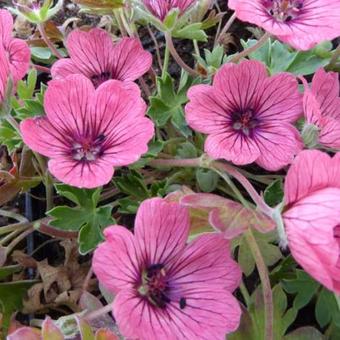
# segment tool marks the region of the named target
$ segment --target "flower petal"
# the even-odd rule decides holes
[[[108,183],[112,178],[114,171],[112,164],[104,158],[99,158],[94,161],[78,161],[66,156],[62,157],[53,156],[56,157],[48,161],[48,167],[51,173],[58,179],[64,183],[73,186],[80,188],[85,188],[90,189],[99,187]]]
[[[94,88],[89,79],[82,75],[72,75],[64,79],[55,80],[49,81],[49,85],[44,98],[44,107],[48,118],[51,123],[58,131],[66,136],[72,133],[82,136],[85,131],[85,127],[91,115],[90,104],[94,92]]]
[[[13,22],[13,18],[9,11],[4,9],[0,9],[0,37],[5,47],[9,44],[12,39]]]
[[[334,290],[333,283],[336,277],[333,278],[333,273],[340,272],[336,267],[339,258],[340,250],[338,242],[334,234],[335,227],[340,224],[340,188],[328,188],[316,191],[306,197],[301,199],[285,212],[283,216],[286,228],[289,246],[293,256],[306,271],[329,289]]]
[[[291,124],[282,122],[280,125],[273,123],[274,124],[268,123],[260,124],[259,130],[254,134],[254,139],[260,151],[260,156],[257,158],[256,163],[265,169],[271,171],[276,171],[291,163],[293,161],[294,157],[302,148],[302,142],[298,131]]]
[[[104,231],[106,241],[99,245],[95,251],[93,256],[92,267],[99,281],[112,292],[116,293],[122,289],[130,287],[132,288],[140,279],[138,252],[135,238],[132,233],[125,228],[117,225],[108,227]]]
[[[81,74],[83,73],[82,69],[78,67],[78,65],[73,62],[72,59],[68,58],[63,58],[65,59],[60,59],[56,61],[53,65],[51,69],[51,74],[53,79],[61,79],[65,78],[70,75],[77,74]]]
[[[197,237],[186,248],[182,255],[174,261],[168,269],[167,273],[171,279],[170,284],[174,290],[178,290],[179,294],[184,294],[184,296],[194,288],[198,288],[203,285],[208,284],[211,290],[215,288],[224,288],[231,292],[235,290],[239,285],[241,278],[241,270],[237,263],[231,258],[230,254],[229,241],[225,239],[221,233],[208,233]]]
[[[289,170],[286,177],[284,190],[285,194],[285,203],[288,205],[293,203],[313,192],[328,187],[326,186],[340,187],[339,181],[340,175],[340,157],[335,157],[331,158],[325,153],[315,150],[306,150],[299,153]]]
[[[138,160],[143,153],[147,152],[148,148],[147,144],[154,135],[154,126],[151,120],[145,117],[146,105],[140,95],[140,91],[137,85],[132,83],[110,80],[101,85],[96,91],[92,114],[90,116],[90,125],[95,132],[99,135],[105,136],[105,141],[103,145],[103,157],[107,160],[111,160],[112,165],[117,166],[128,165]]]
[[[183,207],[176,203],[169,203],[159,198],[152,198],[144,201],[140,206],[137,213],[135,223],[135,235],[143,253],[144,261],[147,265],[160,264],[165,264],[172,259],[177,257],[183,250],[189,233],[189,214],[187,208]]]
[[[12,39],[8,45],[7,49],[9,56],[10,68],[14,83],[23,78],[27,73],[29,68],[31,55],[30,50],[26,42],[20,39]]]
[[[230,110],[228,107],[220,105],[217,101],[214,95],[215,91],[214,87],[207,85],[197,85],[190,88],[188,92],[189,103],[185,106],[186,120],[191,128],[203,133],[214,133],[223,131],[230,120]]]
[[[99,75],[112,69],[113,42],[109,33],[102,29],[94,28],[88,32],[77,30],[72,31],[68,37],[67,42],[67,48],[72,60],[82,72],[85,75],[90,78],[94,75]]]
[[[225,131],[218,134],[209,135],[205,143],[205,150],[208,154],[208,155],[214,159],[224,159],[232,162],[237,165],[242,165],[249,164],[255,161],[260,155],[260,151],[253,139],[246,136],[240,132],[229,129]]]
[[[256,107],[255,112],[257,113],[257,117],[262,121],[277,121],[294,122],[303,114],[302,97],[298,90],[298,83],[295,77],[287,73],[280,73],[264,80],[258,90],[256,96]]]
[[[323,145],[330,148],[340,149],[340,118],[336,120],[336,119],[326,117],[322,119],[321,130],[319,136],[319,142]]]
[[[63,155],[69,151],[69,147],[67,139],[59,133],[46,117],[35,117],[26,119],[20,123],[20,129],[24,143],[29,146],[32,150],[41,154],[48,157],[54,157],[59,155]]]
[[[7,88],[10,70],[9,71],[9,66],[8,62],[4,48],[3,48],[0,43],[0,104],[1,106],[1,102],[5,99]]]
[[[124,81],[133,81],[137,79],[147,72],[150,68],[152,64],[152,56],[149,52],[144,50],[141,44],[138,39],[134,38],[122,38],[118,43],[114,45],[112,53],[113,63],[112,68],[113,78]]]

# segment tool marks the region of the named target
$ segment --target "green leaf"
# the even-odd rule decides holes
[[[306,273],[301,270],[296,270],[296,278],[291,280],[284,280],[282,283],[283,287],[287,293],[292,294],[296,294],[293,305],[295,309],[299,310],[308,304],[311,300],[317,291],[320,285]]]
[[[269,206],[273,207],[279,204],[283,199],[284,194],[282,180],[278,179],[274,181],[265,189],[264,193],[264,197],[265,201]]]
[[[136,171],[131,171],[129,174],[118,177],[115,178],[114,181],[119,190],[124,193],[130,195],[135,198],[142,200],[149,198],[149,194],[146,186],[142,179]]]
[[[13,313],[19,311],[22,307],[22,301],[27,291],[36,281],[21,281],[6,283],[0,283],[0,310],[3,315],[2,323],[3,333],[6,334],[10,323],[10,319]]]
[[[316,319],[320,327],[324,327],[332,322],[338,327],[340,327],[340,310],[334,294],[325,288],[323,288],[320,293],[315,307],[315,313]]]
[[[179,145],[176,151],[176,155],[180,158],[183,159],[190,158],[194,158],[198,156],[197,150],[195,146],[196,145],[194,145],[188,141]]]
[[[179,9],[177,8],[173,8],[167,15],[164,20],[163,23],[166,29],[170,31],[175,27],[179,14]]]
[[[82,227],[79,233],[78,240],[79,246],[79,250],[80,254],[85,255],[91,251],[104,239],[98,224],[93,223],[89,222]]]
[[[10,266],[0,267],[0,280],[5,278],[15,273],[19,272],[22,268],[20,265],[12,265]]]
[[[193,23],[191,24],[186,26],[173,32],[173,37],[178,38],[193,40],[201,41],[203,42],[207,42],[208,38],[207,34],[202,29],[202,24],[200,23]]]

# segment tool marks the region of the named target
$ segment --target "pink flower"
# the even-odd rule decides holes
[[[314,150],[306,150],[299,154],[288,172],[285,184],[285,201],[287,208],[283,215],[289,246],[292,254],[296,260],[303,268],[307,272],[330,290],[340,293],[340,159],[339,154],[331,158],[325,153]]]
[[[321,67],[314,75],[311,90],[308,86],[305,80],[303,79],[305,85],[304,102],[304,112],[306,117],[307,123],[315,125],[319,130],[318,142],[323,145],[330,148],[340,148],[340,108],[339,83],[338,74],[334,72],[330,72],[326,73]]]
[[[267,76],[266,68],[262,63],[255,61],[243,61],[239,65],[231,64],[225,64],[216,74],[212,86],[202,85],[193,86],[188,92],[189,102],[186,107],[186,120],[193,129],[208,135],[205,145],[205,150],[212,159],[225,159],[239,165],[249,164],[255,161],[259,165],[268,170],[275,171],[290,163],[295,155],[301,147],[300,138],[297,130],[291,123],[297,120],[302,112],[302,101],[298,89],[298,83],[292,75],[285,73],[281,73],[271,77]]]
[[[228,6],[235,11],[238,18],[243,21],[249,22],[261,27],[282,41],[289,44],[295,48],[301,50],[307,50],[315,46],[316,44],[326,40],[331,40],[339,36],[340,28],[340,0],[228,0]]]
[[[12,34],[13,26],[13,19],[11,14],[6,10],[1,9],[0,12],[0,40],[2,40],[2,44],[8,58],[10,68],[10,72],[13,78],[14,83],[23,78],[26,74],[29,68],[30,58],[30,50],[26,42],[20,39],[13,38]]]
[[[203,234],[186,245],[189,231],[189,214],[187,209],[175,203],[169,203],[159,198],[145,200],[139,208],[136,218],[134,235],[124,227],[114,226],[104,229],[106,241],[100,245],[94,253],[93,268],[100,282],[116,295],[113,308],[115,318],[122,334],[128,338],[144,340],[169,339],[225,339],[225,334],[236,330],[239,324],[241,311],[238,302],[231,293],[239,286],[241,275],[239,267],[230,257],[228,241],[220,234],[216,233]]]
[[[1,44],[0,45],[0,111],[1,109],[1,105],[6,96],[8,81],[9,77],[10,69],[9,63],[7,59],[6,52]]]
[[[124,81],[133,81],[137,79],[147,72],[150,68],[152,63],[152,58],[151,54],[143,49],[139,41],[134,38],[123,38],[118,43],[114,44],[109,33],[101,29],[95,28],[87,32],[79,30],[75,30],[69,35],[66,43],[70,58],[61,59],[54,64],[51,70],[53,78],[60,79],[64,78],[72,74],[82,74],[91,80],[94,86],[97,87],[104,82],[110,79],[114,79]]]
[[[147,151],[147,143],[152,138],[154,130],[152,122],[144,116],[147,107],[140,96],[140,90],[134,83],[111,80],[106,82],[100,86],[96,90],[90,81],[82,75],[74,75],[62,80],[51,80],[43,101],[47,116],[24,120],[20,126],[24,142],[33,150],[50,158],[48,165],[50,172],[58,179],[67,184],[79,187],[92,188],[107,184],[112,178],[114,171],[113,167],[127,165],[132,163],[139,159],[141,155]]]
[[[196,3],[197,0],[143,0],[144,4],[149,11],[156,17],[163,21],[167,15],[171,10],[176,8],[179,9],[181,15],[192,6]]]

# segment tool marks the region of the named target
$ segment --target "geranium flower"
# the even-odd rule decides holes
[[[189,214],[187,209],[176,203],[169,203],[159,198],[155,198],[144,201],[137,212],[134,235],[124,227],[118,226],[107,227],[104,231],[106,241],[96,249],[93,259],[93,269],[99,280],[107,289],[116,294],[113,307],[113,313],[122,334],[127,338],[144,340],[169,339],[225,339],[225,334],[236,330],[239,324],[241,311],[238,302],[231,293],[239,286],[241,275],[240,267],[230,258],[228,241],[219,233],[203,234],[186,245],[189,231]]]
[[[321,68],[315,74],[312,81],[312,87],[310,89],[306,81],[302,79],[305,85],[304,100],[304,111],[307,123],[315,126],[319,129],[318,142],[322,145],[331,148],[340,148],[340,108],[339,83],[338,74],[334,72],[325,72],[325,70]]]
[[[340,293],[340,158],[338,154],[332,158],[325,153],[315,150],[306,150],[299,154],[287,174],[285,185],[285,196],[286,210],[283,215],[290,250],[295,259],[303,268],[307,272],[330,290]]]
[[[152,122],[144,116],[147,107],[140,96],[140,90],[134,83],[122,82],[114,80],[108,81],[100,86],[96,90],[90,81],[82,75],[74,75],[62,80],[51,80],[45,95],[44,106],[47,116],[27,119],[22,122],[20,126],[24,142],[33,150],[50,158],[48,165],[50,172],[58,179],[67,184],[78,187],[91,188],[100,186],[109,182],[114,172],[114,167],[131,164],[139,159],[141,155],[147,151],[147,144],[152,137],[154,130]]]
[[[70,58],[60,59],[53,66],[51,70],[53,78],[58,79],[64,78],[72,74],[82,74],[89,78],[95,87],[110,79],[114,79],[124,81],[133,81],[137,79],[147,72],[150,68],[152,63],[152,58],[151,54],[143,49],[138,39],[132,38],[123,38],[118,43],[114,44],[109,33],[101,29],[95,28],[87,32],[79,30],[75,30],[69,35],[66,43]]]
[[[162,21],[163,21],[169,12],[173,9],[177,9],[180,11],[180,15],[181,15],[198,1],[196,0],[143,0],[143,2],[146,8],[156,17]]]
[[[235,11],[238,18],[243,21],[249,22],[261,27],[282,41],[289,44],[299,50],[307,50],[315,46],[316,44],[326,40],[331,40],[339,36],[340,28],[340,2],[337,0],[228,0],[228,6]]]
[[[208,135],[205,145],[205,150],[212,159],[225,159],[239,165],[249,164],[255,161],[259,165],[268,170],[274,171],[279,169],[291,162],[294,156],[300,150],[301,144],[297,129],[291,123],[297,120],[302,112],[302,103],[301,96],[298,91],[298,84],[295,78],[287,73],[281,73],[268,78],[265,66],[257,61],[243,61],[239,65],[231,64],[225,64],[216,74],[212,86],[206,85],[196,85],[189,90],[188,95],[190,101],[186,107],[186,120],[193,129]]]
[[[13,19],[11,14],[6,10],[1,9],[0,12],[0,40],[1,40],[9,62],[10,70],[14,83],[23,78],[26,74],[29,68],[30,58],[30,50],[26,42],[20,39],[13,38],[12,34],[13,28]]]

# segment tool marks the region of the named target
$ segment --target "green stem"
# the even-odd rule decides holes
[[[59,59],[63,59],[63,57],[59,52],[52,42],[50,40],[45,30],[43,22],[38,24],[38,29],[40,33],[40,34],[44,41],[51,51],[54,56],[55,56]]]
[[[197,40],[193,40],[194,49],[196,54],[196,55],[200,57],[200,53],[199,46]]]
[[[0,228],[0,235],[4,235],[10,233],[14,231],[20,230],[24,230],[28,228],[29,227],[31,223],[29,222],[25,222],[23,223],[18,223],[5,226],[1,227]]]
[[[273,318],[274,320],[273,311],[273,299],[270,281],[268,271],[260,250],[255,238],[251,230],[252,229],[248,229],[244,235],[253,257],[255,261],[262,285],[262,289],[264,302],[265,324],[265,335],[264,339],[269,340],[273,340]]]
[[[108,314],[106,313],[112,312],[112,308],[113,308],[112,304],[109,304],[97,310],[91,312],[86,315],[85,316],[84,318],[88,321],[95,320],[99,318],[103,315]]]
[[[35,228],[31,227],[30,228],[21,233],[20,235],[13,240],[12,241],[7,247],[6,250],[7,255],[10,254],[15,247],[30,234],[35,230],[33,229]]]
[[[9,211],[2,209],[0,209],[0,215],[6,217],[17,220],[18,221],[22,223],[24,223],[28,222],[27,218],[19,214]],[[2,227],[0,227],[0,228],[4,228]]]
[[[241,293],[243,297],[247,307],[250,305],[250,301],[251,299],[248,291],[243,281],[241,281],[240,285],[239,289],[240,288]]]
[[[249,55],[254,52],[261,47],[267,42],[271,35],[267,32],[257,41],[257,43],[250,47],[246,49],[239,53],[229,60],[229,62],[233,63],[237,63],[238,62],[243,58],[247,57]]]
[[[162,79],[165,79],[166,73],[168,72],[168,68],[169,64],[170,53],[169,48],[167,43],[165,47],[165,48],[163,64],[162,71]]]
[[[50,175],[51,174],[47,174],[45,183],[46,199],[46,211],[48,211],[52,209],[54,205],[54,192],[53,181]]]
[[[215,40],[215,45],[221,41],[221,39],[223,36],[229,29],[235,20],[236,18],[236,13],[233,13],[233,14],[228,20],[222,30],[218,35]]]

